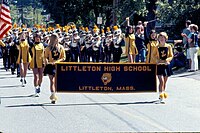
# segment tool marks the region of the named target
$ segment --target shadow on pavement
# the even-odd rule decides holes
[[[0,79],[6,79],[15,78],[19,78],[20,80],[20,77],[9,75],[11,76],[0,77]],[[34,77],[32,75],[28,75],[25,77]]]
[[[16,105],[6,106],[7,108],[11,108],[26,107],[30,107],[45,106],[56,106],[60,107],[65,106],[65,107],[70,106],[91,106],[106,105],[135,105],[142,104],[140,105],[147,104],[157,104],[158,100],[156,100],[152,101],[138,102],[134,102],[118,103],[91,103],[75,104],[53,104],[49,103],[35,104],[30,104]]]
[[[0,86],[0,88],[13,88],[18,87],[22,87],[22,85],[7,85],[5,86]]]
[[[6,99],[9,98],[7,99],[11,98],[9,99],[16,98],[22,98],[35,97],[35,95],[33,94],[29,95],[25,95],[19,96],[1,96],[0,99]]]
[[[181,74],[180,74],[173,77],[171,78],[182,77],[187,77],[196,75],[200,75],[199,74],[198,72],[189,72]]]

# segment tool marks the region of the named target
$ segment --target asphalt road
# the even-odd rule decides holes
[[[34,97],[33,76],[31,71],[28,71],[27,80],[27,84],[25,87],[21,87],[19,79],[15,75],[11,75],[9,71],[7,73],[4,69],[0,69],[0,132],[11,133],[44,133],[83,132],[158,132],[171,132],[200,131],[200,72],[192,72],[194,73],[185,72],[171,76],[167,84],[167,91],[170,97],[166,100],[166,104],[156,104],[155,102],[158,98],[158,93],[152,93],[122,94],[86,94],[58,93],[59,98],[57,104],[51,104],[49,98],[50,94],[49,87],[49,81],[47,76],[45,76],[42,86],[42,91],[40,97]],[[2,58],[0,61],[0,68],[2,68]]]

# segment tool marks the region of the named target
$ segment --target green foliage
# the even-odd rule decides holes
[[[116,16],[114,21],[119,24],[125,20],[125,18],[129,16],[132,12],[136,12],[138,14],[142,16],[146,16],[147,12],[146,7],[145,0],[115,0],[118,1],[118,5],[117,2],[113,6],[113,0],[61,0],[42,0],[42,5],[43,3],[45,10],[46,8],[51,15],[51,16],[55,21],[57,23],[64,25],[72,21],[81,25],[87,25],[87,26],[91,23],[96,23],[97,20],[96,20],[100,13],[103,18],[104,24],[108,25],[112,23],[111,21],[113,17],[112,15],[114,10]]]
[[[174,25],[174,28],[170,28],[169,31],[170,32],[175,34],[180,35],[181,30],[185,27],[185,21],[189,19],[190,20],[192,20],[192,23],[198,24],[200,27],[200,18],[199,14],[200,10],[200,1],[198,0],[173,0],[173,2],[172,3],[168,3],[168,1],[164,0],[166,1],[158,1],[157,3],[158,7],[157,14],[156,14],[160,19],[161,21],[163,26],[167,26]]]
[[[12,0],[10,5],[11,13],[12,23],[16,23],[20,25],[22,23],[27,25],[28,26],[32,26],[36,23],[40,23],[38,24],[44,23],[44,16],[41,15],[42,9],[41,2],[40,4],[39,0],[17,0],[17,2],[13,1]]]

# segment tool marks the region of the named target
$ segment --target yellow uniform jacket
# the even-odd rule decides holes
[[[19,53],[17,62],[18,64],[21,63],[30,63],[31,59],[31,57],[29,51],[29,46],[27,40],[20,42],[19,47]]]
[[[66,57],[64,47],[62,45],[58,44],[57,49],[55,46],[54,48],[48,47],[45,49],[45,61],[47,59],[49,63],[58,62],[61,60],[63,60],[64,61]]]
[[[146,63],[156,63],[156,58],[152,57],[155,55],[153,55],[153,51],[157,48],[158,44],[158,42],[156,41],[150,41],[147,45],[148,52],[146,60]]]
[[[31,49],[32,55],[32,59],[30,63],[30,68],[33,68],[31,69],[36,68],[43,68],[44,66],[44,47],[42,43],[38,43],[40,44],[35,44]]]
[[[170,62],[173,58],[173,53],[171,45],[170,45],[166,43],[165,44],[164,46],[160,46],[162,45],[158,44],[159,45],[155,48],[154,53],[153,55],[156,61],[157,62],[161,61],[165,61]]]
[[[129,54],[132,55],[137,55],[138,53],[138,52],[135,42],[135,36],[136,35],[133,34],[129,35],[129,36],[125,38],[125,55],[128,56]]]

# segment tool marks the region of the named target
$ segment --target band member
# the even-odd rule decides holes
[[[111,56],[113,48],[113,39],[112,41],[113,37],[113,36],[111,32],[109,27],[107,27],[106,35],[107,33],[106,37],[105,46],[105,48],[106,62],[111,62]]]
[[[147,52],[146,63],[156,63],[156,61],[154,57],[153,56],[153,52],[157,46],[158,44],[157,38],[157,34],[155,30],[151,30],[149,36],[147,34],[147,29],[146,31],[147,23],[149,22],[144,22],[144,33],[145,41],[147,45]]]
[[[55,75],[56,71],[55,67],[55,63],[60,62],[65,60],[65,51],[63,46],[59,44],[58,38],[59,39],[58,35],[55,33],[53,33],[50,37],[50,42],[48,46],[45,50],[45,65],[46,63],[45,69],[45,73],[49,75],[50,85],[50,90],[52,94],[51,93],[50,99],[53,104],[57,101],[57,97],[55,93]]]
[[[11,62],[10,58],[11,59],[10,53],[10,49],[12,44],[10,44],[14,42],[11,42],[11,38],[9,34],[6,38],[6,41],[3,43],[5,43],[5,47],[3,47],[3,64],[6,71],[8,71],[10,68]]]
[[[17,62],[16,64],[19,52],[19,50],[15,40],[15,37],[13,37],[13,39],[11,41],[10,54],[11,68],[11,73],[14,74],[15,74],[15,70],[17,67],[17,76],[20,76],[20,73],[19,66],[17,66]]]
[[[85,42],[86,34],[84,30],[82,29],[80,36],[80,62],[86,62],[86,51]]]
[[[67,32],[64,36],[63,41],[62,39],[61,43],[63,46],[65,50],[65,53],[66,57],[65,62],[69,62],[71,58],[71,52],[70,48],[71,42],[70,37],[68,33]]]
[[[18,41],[19,45],[19,51],[17,63],[20,64],[20,74],[21,78],[20,83],[21,81],[23,88],[25,83],[26,85],[26,78],[25,80],[26,76],[28,67],[31,60],[31,57],[29,51],[29,45],[27,40],[26,33],[24,32],[22,32],[20,36],[19,43]]]
[[[103,29],[101,30],[102,34],[101,32],[101,38],[100,51],[100,58],[101,62],[105,62],[105,56],[106,58],[105,53],[105,34]]]
[[[133,30],[133,26],[129,25],[126,30],[127,30],[125,36],[125,55],[128,56],[128,61],[132,63],[135,62],[135,58],[138,53],[138,52],[135,42],[135,36]]]
[[[119,27],[115,26],[114,26],[113,30],[114,28],[114,32],[113,45],[114,43],[113,52],[113,62],[120,62],[120,58],[122,53],[122,47],[120,46],[124,45],[124,41],[122,37],[121,36],[121,30],[117,28]]]
[[[164,103],[164,98],[167,98],[167,93],[165,92],[166,88],[166,84],[168,79],[168,77],[172,75],[172,71],[170,65],[170,63],[173,58],[173,53],[171,45],[167,44],[166,42],[168,38],[167,34],[165,32],[161,32],[158,36],[158,39],[159,43],[157,47],[154,52],[154,56],[156,59],[157,65],[158,63],[157,69],[157,73],[159,81],[159,99],[161,103]]]
[[[78,59],[80,51],[80,44],[79,40],[80,42],[80,37],[78,36],[78,32],[79,31],[75,30],[74,29],[73,34],[71,45],[70,47],[71,49],[71,61],[74,62],[78,62]]]
[[[99,28],[95,25],[93,29],[93,36],[99,35]]]
[[[90,58],[92,57],[92,44],[93,46],[92,41],[92,36],[89,32],[86,36],[85,42],[86,54],[86,62],[90,62]]]
[[[43,40],[42,41],[45,48],[48,46],[50,40],[49,39],[50,34],[46,32],[43,34]]]
[[[94,38],[92,48],[93,52],[92,57],[92,61],[95,62],[99,62],[100,58],[100,49],[101,39],[99,35],[95,35]]]
[[[43,78],[44,62],[44,46],[41,42],[41,35],[38,33],[37,32],[34,36],[34,40],[32,44],[32,46],[30,43],[31,50],[30,54],[31,52],[32,59],[30,63],[30,68],[32,69],[34,76],[34,82],[35,92],[35,96],[38,97],[40,93],[41,86]]]

